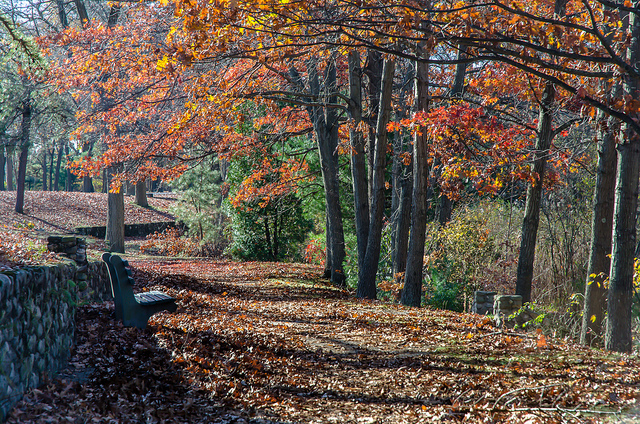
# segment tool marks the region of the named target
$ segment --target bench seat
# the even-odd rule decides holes
[[[134,280],[131,277],[131,272],[128,268],[128,262],[122,259],[117,255],[113,255],[109,253],[103,253],[102,258],[107,266],[111,282],[112,294],[114,298],[116,319],[121,320],[125,326],[132,326],[140,328],[146,328],[148,320],[153,314],[165,310],[172,312],[177,311],[177,306],[174,298],[165,293],[158,291],[143,292],[134,294],[133,289]]]

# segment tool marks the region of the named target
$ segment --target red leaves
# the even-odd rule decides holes
[[[388,129],[398,131],[404,127],[412,131],[427,132],[429,136],[429,145],[430,155],[441,162],[440,183],[450,197],[455,197],[463,184],[472,183],[479,192],[495,194],[504,183],[518,178],[527,177],[528,161],[528,149],[531,142],[531,131],[523,127],[504,125],[494,116],[487,113],[483,107],[474,107],[464,104],[454,104],[434,109],[427,113],[421,112],[410,119],[388,124]]]

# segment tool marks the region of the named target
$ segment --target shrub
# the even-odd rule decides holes
[[[295,195],[291,194],[273,200],[262,207],[250,207],[238,208],[230,207],[232,239],[231,243],[227,250],[233,257],[244,260],[302,260],[301,246],[312,227],[312,221],[306,218],[301,206],[301,202]]]
[[[304,262],[311,264],[322,265],[323,267],[326,259],[326,235],[327,234],[323,233],[318,235],[314,235],[308,238],[305,244],[304,258]]]
[[[222,178],[219,170],[220,164],[217,158],[209,158],[186,172],[174,183],[174,187],[183,192],[177,203],[171,208],[171,212],[177,217],[180,222],[187,226],[190,239],[198,241],[200,255],[216,255],[221,253],[228,243],[224,230],[228,220],[222,211]]]
[[[426,272],[425,297],[425,303],[439,309],[451,310],[453,311],[462,312],[465,308],[463,292],[467,285],[466,282],[453,279],[450,274],[450,270],[445,266],[431,268]]]
[[[486,209],[490,208],[491,204],[487,203],[461,209],[447,225],[441,226],[437,223],[432,223],[428,225],[425,267],[425,276],[427,289],[425,302],[440,307],[447,305],[446,309],[463,310],[470,302],[472,292],[484,286],[484,282],[490,262],[495,262],[499,256],[498,245],[488,225]]]

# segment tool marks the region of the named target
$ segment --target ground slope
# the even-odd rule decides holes
[[[34,230],[63,233],[72,233],[75,227],[90,226],[104,226],[106,222],[107,204],[107,195],[102,193],[57,192],[25,191],[24,214],[15,214],[16,191],[0,191],[0,227],[19,228],[27,226]],[[156,197],[148,197],[150,208],[143,208],[135,205],[133,196],[125,196],[125,224],[169,221],[173,221],[174,217],[167,212],[171,199]]]
[[[154,315],[147,330],[123,328],[112,320],[112,305],[87,305],[79,313],[78,344],[70,367],[58,379],[27,395],[14,411],[8,423],[55,422],[322,423],[538,422],[596,422],[624,420],[631,423],[640,393],[640,363],[636,356],[607,354],[534,333],[524,334],[496,330],[487,319],[476,315],[410,308],[379,302],[361,301],[319,279],[320,269],[305,265],[264,263],[236,263],[206,260],[166,261],[134,261],[135,277],[144,287],[164,290],[178,298],[179,311]]]

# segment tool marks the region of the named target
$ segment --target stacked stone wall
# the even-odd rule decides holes
[[[164,222],[159,222],[135,224],[125,224],[125,237],[143,237],[157,232],[161,232],[168,228],[174,228],[185,229],[184,224],[171,221]],[[105,238],[106,232],[106,226],[96,226],[94,227],[75,227],[75,233],[82,235],[90,236],[101,239]]]
[[[86,273],[78,270],[76,263],[61,264],[54,266],[28,267],[11,271],[0,272],[0,422],[4,421],[11,409],[28,389],[38,387],[45,376],[51,376],[66,366],[71,347],[74,343],[75,325],[75,312],[78,305],[112,299],[106,266],[99,262],[86,263]]]

